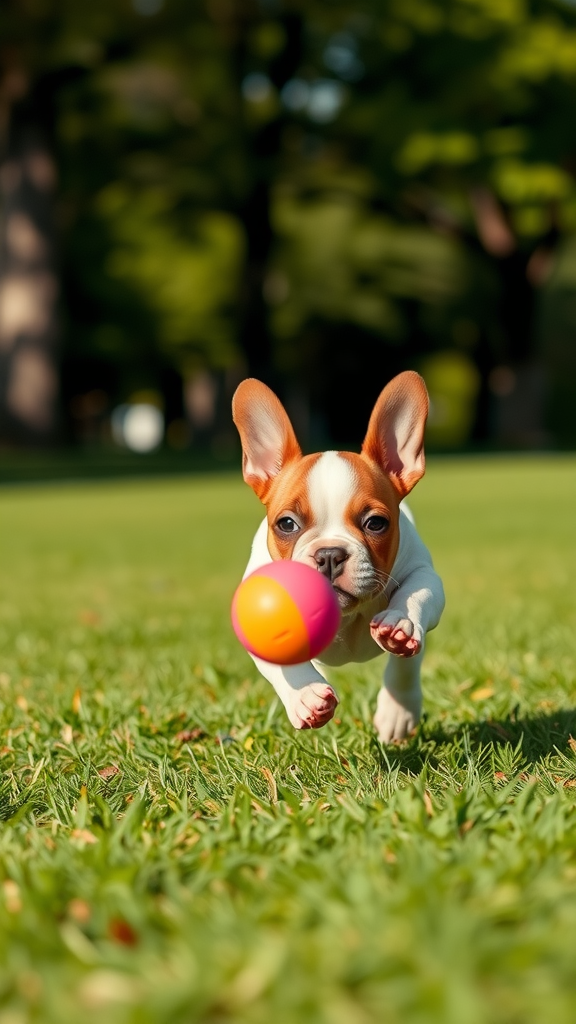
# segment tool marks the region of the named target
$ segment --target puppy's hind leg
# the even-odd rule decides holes
[[[423,655],[423,649],[411,659],[390,655],[384,674],[383,686],[378,695],[377,707],[374,717],[374,724],[381,742],[386,743],[403,739],[417,726],[421,714],[422,698],[420,682],[420,672]]]

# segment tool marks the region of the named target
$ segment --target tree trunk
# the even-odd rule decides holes
[[[476,188],[471,196],[478,234],[476,249],[488,262],[499,283],[499,294],[496,308],[492,344],[485,335],[481,340],[476,360],[482,381],[473,436],[477,440],[494,439],[497,443],[522,447],[542,446],[548,437],[544,425],[545,403],[545,373],[537,358],[535,316],[539,288],[545,283],[552,269],[559,237],[553,210],[550,214],[550,227],[529,250],[521,248],[504,211],[494,195],[487,188]]]
[[[256,182],[254,188],[241,212],[241,217],[245,231],[247,252],[243,275],[240,308],[239,343],[246,358],[248,373],[263,380],[270,385],[274,376],[271,341],[268,320],[268,309],[264,295],[264,283],[270,255],[272,240],[272,231],[270,221],[270,203],[269,184],[265,179]]]
[[[19,444],[39,444],[53,442],[58,426],[57,310],[58,284],[53,206],[56,173],[46,140],[48,134],[38,115],[33,95],[9,106],[0,170],[0,187],[3,201],[0,231],[0,442]]]

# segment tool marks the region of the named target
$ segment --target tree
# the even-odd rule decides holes
[[[366,72],[358,87],[356,108],[350,106],[345,126],[351,144],[378,176],[380,199],[401,221],[419,217],[464,247],[473,278],[467,297],[469,329],[460,333],[483,377],[475,429],[478,438],[487,438],[496,426],[490,420],[490,392],[504,396],[525,384],[525,393],[514,406],[516,422],[508,425],[508,432],[529,443],[531,430],[542,432],[542,423],[530,422],[535,395],[530,372],[540,356],[535,328],[536,293],[549,279],[560,239],[576,225],[574,144],[566,128],[576,116],[576,14],[568,4],[546,0],[528,5],[513,3],[492,4],[486,0],[428,0],[400,5],[388,4],[385,15],[380,4],[365,8],[374,28],[362,51]]]
[[[3,200],[2,230],[0,237],[0,432],[14,440],[48,439],[56,431],[58,382],[55,355],[58,330],[56,308],[59,286],[56,262],[56,239],[52,204],[56,180],[56,171],[48,140],[50,120],[49,99],[41,81],[31,85],[17,54],[7,50],[4,54],[4,72],[0,83],[1,133],[0,181]]]
[[[60,377],[66,401],[94,387],[117,401],[163,380],[184,381],[208,370],[226,374],[254,373],[285,389],[305,426],[311,402],[324,416],[316,431],[334,433],[342,378],[361,371],[367,361],[354,356],[367,346],[378,372],[370,375],[355,414],[359,424],[375,389],[392,371],[450,348],[480,367],[482,384],[475,431],[480,438],[492,431],[493,389],[504,391],[540,358],[533,339],[534,297],[550,275],[558,247],[576,219],[572,144],[564,125],[573,123],[576,12],[558,0],[536,0],[528,7],[514,0],[363,0],[359,3],[288,0],[273,6],[253,0],[133,0],[132,7],[107,0],[89,9],[58,0],[47,9],[30,1],[9,0],[0,14],[3,71],[4,165],[10,167],[24,117],[44,155],[43,166],[59,169],[56,207],[47,188],[33,200],[31,190],[4,200],[3,280],[28,274],[29,284],[59,277],[63,296],[59,375],[56,358],[56,291],[35,286],[25,307],[43,309],[45,333],[4,343],[3,374],[8,380],[19,347],[44,359],[45,425],[34,436],[54,429],[55,377]],[[42,241],[43,263],[15,266],[16,251],[32,253],[30,223]],[[0,397],[5,432],[19,433],[7,412],[9,388]],[[56,223],[60,240],[58,264],[52,224]]]

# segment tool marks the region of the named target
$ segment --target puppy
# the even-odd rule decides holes
[[[342,612],[340,631],[318,661],[282,667],[254,658],[260,673],[273,685],[295,729],[320,728],[332,718],[339,699],[324,675],[324,667],[366,661],[385,651],[390,653],[373,721],[381,742],[400,740],[415,728],[421,713],[420,671],[426,633],[437,625],[444,607],[443,588],[426,547],[419,538],[410,513],[400,504],[425,472],[423,441],[429,399],[421,376],[405,371],[385,386],[374,407],[360,454],[333,451],[303,456],[286,411],[274,393],[255,378],[242,381],[233,398],[233,417],[243,445],[243,477],[265,506],[267,515],[256,534],[245,575],[276,559],[295,559],[323,573],[334,587]]]

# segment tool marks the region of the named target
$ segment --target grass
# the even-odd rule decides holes
[[[446,585],[448,609],[429,646],[425,672],[426,718],[415,738],[400,746],[381,748],[370,726],[381,667],[377,662],[334,673],[342,700],[337,720],[319,732],[296,734],[231,633],[227,610],[261,511],[237,476],[3,490],[0,494],[1,589],[0,594],[0,1024],[193,1024],[300,1024],[481,1024],[573,1024],[576,989],[576,658],[574,644],[576,620],[576,459],[568,457],[433,462],[410,502]]]

